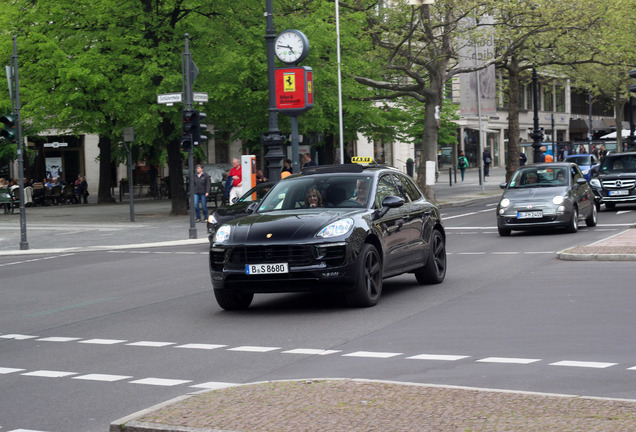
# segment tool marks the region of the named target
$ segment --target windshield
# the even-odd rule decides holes
[[[543,166],[540,168],[530,166],[516,171],[511,180],[509,186],[511,188],[524,188],[543,187],[564,186],[569,184],[569,177],[567,167],[561,166],[556,166],[552,167],[548,166]]]
[[[569,156],[564,160],[566,161],[575,163],[580,166],[583,165],[592,165],[591,156],[589,155],[581,155],[577,156]]]
[[[632,172],[636,171],[636,155],[620,155],[617,154],[613,155],[609,155],[604,158],[601,164],[600,171],[601,174],[608,174],[626,172]]]
[[[367,206],[372,178],[367,175],[361,174],[354,176],[350,175],[344,176],[335,175],[327,176],[297,177],[281,181],[276,184],[265,198],[259,207],[258,212],[264,212],[308,208],[362,208]]]

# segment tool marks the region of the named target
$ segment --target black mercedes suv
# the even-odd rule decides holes
[[[607,155],[602,162],[597,176],[590,181],[595,197],[597,208],[603,203],[607,209],[611,209],[615,207],[617,203],[636,203],[636,152],[627,152],[625,153],[615,153]]]

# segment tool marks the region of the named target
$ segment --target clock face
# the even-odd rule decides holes
[[[280,33],[275,40],[275,53],[279,60],[285,63],[291,64],[300,62],[307,56],[309,47],[308,41],[306,37],[302,32],[295,30],[287,30]]]

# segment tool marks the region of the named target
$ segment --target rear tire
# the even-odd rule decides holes
[[[416,279],[419,284],[440,284],[445,278],[447,265],[447,261],[444,237],[440,231],[436,229],[434,229],[431,238],[428,258],[426,264],[414,272]]]
[[[593,227],[597,225],[598,215],[597,209],[595,205],[593,205],[592,208],[591,214],[585,219],[586,225],[589,227]]]
[[[345,297],[348,304],[353,307],[367,307],[374,306],[378,303],[382,290],[382,262],[379,254],[377,250],[373,245],[367,243],[363,245],[357,264],[356,276],[353,290],[346,293]]]
[[[253,300],[254,294],[252,293],[234,292],[226,290],[219,290],[215,289],[214,292],[215,297],[219,306],[225,310],[243,310],[248,308]]]

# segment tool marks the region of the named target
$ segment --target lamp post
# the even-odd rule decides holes
[[[269,99],[268,100],[269,128],[268,132],[263,138],[263,147],[264,157],[267,162],[267,178],[273,181],[278,181],[281,177],[282,160],[284,156],[282,149],[285,141],[285,137],[281,135],[278,126],[278,113],[276,105],[275,91],[275,43],[276,35],[273,22],[273,0],[266,0],[266,36],[265,34],[267,53],[267,68]]]
[[[538,78],[535,67],[533,68],[532,73],[533,106],[533,114],[534,112],[533,120],[534,122],[533,127],[533,131],[532,135],[533,141],[532,148],[533,146],[533,159],[534,163],[538,163],[543,161],[541,149],[542,141],[542,134],[539,128],[538,101],[538,83],[537,85]]]

